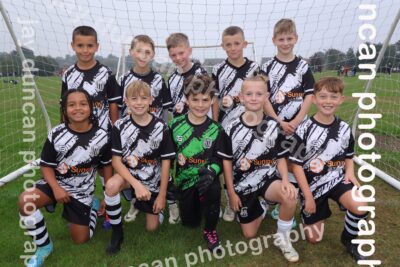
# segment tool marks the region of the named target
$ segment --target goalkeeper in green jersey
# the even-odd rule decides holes
[[[184,87],[184,92],[189,110],[187,114],[175,118],[169,123],[175,145],[177,155],[176,166],[176,181],[179,191],[179,207],[181,216],[182,224],[189,227],[196,227],[200,225],[202,219],[204,218],[203,236],[210,251],[218,251],[220,247],[220,242],[216,230],[219,218],[221,189],[218,177],[222,169],[222,159],[231,159],[231,149],[226,134],[221,126],[207,116],[207,114],[212,104],[212,100],[215,92],[214,83],[207,75],[190,76],[185,82]]]

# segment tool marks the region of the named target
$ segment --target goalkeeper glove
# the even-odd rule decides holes
[[[207,191],[208,187],[212,184],[214,180],[217,176],[217,174],[211,167],[205,168],[207,167],[203,167],[198,170],[199,175],[199,179],[197,184],[196,186],[198,190],[200,196],[201,196]]]

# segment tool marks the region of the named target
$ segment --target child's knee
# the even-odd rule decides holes
[[[112,179],[108,180],[105,186],[105,193],[109,196],[114,196],[119,193],[120,187],[120,182],[116,179]]]
[[[87,234],[85,234],[73,235],[72,233],[71,237],[74,243],[75,244],[80,245],[78,244],[83,244],[89,241],[90,240],[90,236],[88,232]]]
[[[30,192],[24,191],[19,197],[18,203],[19,211],[22,215],[27,215],[35,210],[36,210],[36,208],[32,197]]]
[[[158,223],[154,223],[150,224],[146,224],[146,231],[150,232],[154,232],[158,229],[159,225]]]
[[[244,238],[249,239],[255,238],[257,234],[257,232],[253,230],[243,230],[242,228],[242,231]]]

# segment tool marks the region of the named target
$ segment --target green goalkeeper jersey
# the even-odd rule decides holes
[[[222,167],[222,159],[232,159],[231,154],[232,149],[229,143],[226,134],[223,129],[219,124],[207,117],[207,119],[201,124],[195,125],[190,122],[187,114],[174,118],[169,125],[172,133],[173,141],[175,144],[177,157],[176,168],[176,183],[183,191],[195,185],[198,181],[198,170],[202,167],[211,167],[218,175],[221,171]]]

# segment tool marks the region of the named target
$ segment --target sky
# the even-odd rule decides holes
[[[220,45],[222,31],[229,26],[234,25],[243,27],[247,41],[252,42],[245,51],[245,55],[258,61],[263,57],[272,57],[276,52],[271,40],[274,24],[281,18],[292,18],[296,23],[299,40],[294,53],[307,57],[318,51],[335,48],[346,52],[349,47],[357,48],[362,41],[358,35],[358,29],[363,22],[358,17],[364,13],[359,8],[360,4],[375,4],[377,8],[377,18],[369,22],[377,28],[377,35],[374,42],[383,42],[400,6],[400,0],[367,1],[323,0],[264,1],[258,0],[236,1],[221,0],[171,1],[166,0],[130,1],[69,0],[65,1],[33,0],[29,1],[15,0],[1,0],[7,12],[19,41],[27,44],[38,55],[62,56],[74,53],[70,47],[72,29],[80,25],[91,25],[98,31],[100,47],[99,54],[105,56],[111,53],[117,56],[121,55],[122,43],[128,44],[123,48],[126,54],[133,36],[139,34],[147,34],[152,37],[157,45],[165,45],[165,40],[172,32],[182,32],[188,35],[192,46],[218,46],[210,48],[194,48],[193,57],[201,59],[208,58],[222,58],[226,57]],[[3,20],[0,18],[0,32],[2,36],[0,43],[0,51],[11,51],[14,47]],[[156,52],[156,59],[161,62],[168,59],[167,48],[159,48]],[[400,39],[400,26],[398,26],[393,37],[394,42]],[[34,33],[34,37],[29,37],[27,33],[30,26]],[[20,23],[29,20],[30,24]]]

